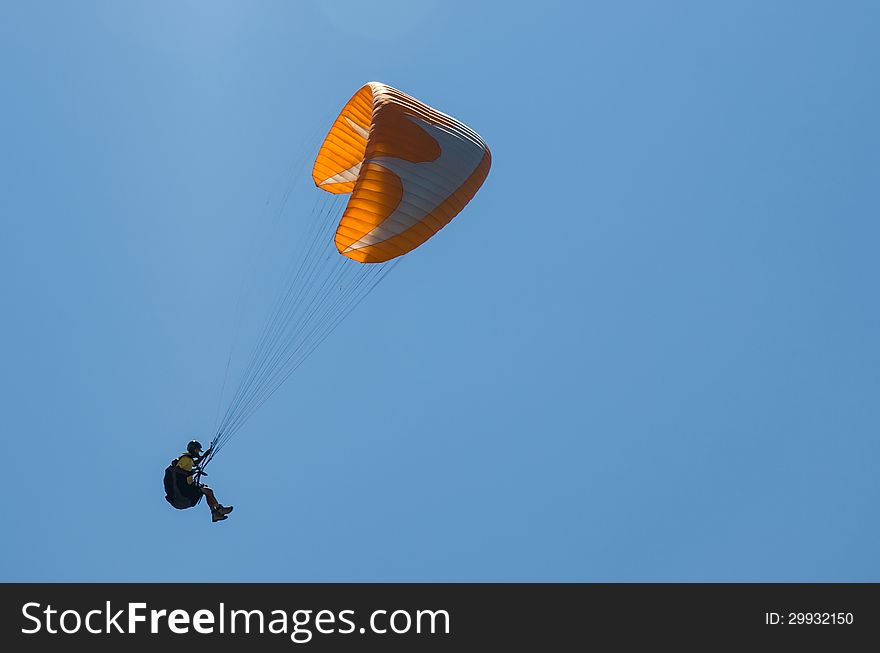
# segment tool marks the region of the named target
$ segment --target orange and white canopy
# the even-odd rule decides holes
[[[453,219],[475,195],[487,176],[492,161],[489,149],[476,132],[457,120],[428,106],[403,92],[378,82],[370,82],[360,89],[343,108],[322,145],[313,168],[313,179],[317,186],[331,193],[352,193],[335,234],[335,244],[342,255],[362,263],[378,263],[398,257],[418,247]]]

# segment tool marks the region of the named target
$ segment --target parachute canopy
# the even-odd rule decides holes
[[[313,180],[318,187],[333,194],[352,193],[335,233],[335,244],[341,254],[360,263],[379,263],[396,258],[420,246],[454,218],[474,196],[488,175],[491,162],[490,151],[478,134],[459,121],[394,88],[378,82],[370,82],[361,88],[342,109],[321,147],[313,168]]]

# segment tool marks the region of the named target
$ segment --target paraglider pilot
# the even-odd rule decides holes
[[[212,513],[212,522],[225,520],[234,507],[220,504],[211,488],[195,479],[196,474],[203,475],[197,464],[211,451],[203,453],[202,446],[198,441],[193,440],[188,443],[186,451],[177,458],[166,468],[164,481],[166,493],[166,500],[174,507],[178,509],[186,509],[197,505],[203,495]]]

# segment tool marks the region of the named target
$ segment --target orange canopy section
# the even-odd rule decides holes
[[[331,193],[352,193],[336,232],[335,243],[341,255],[363,263],[379,263],[401,256],[422,244],[452,220],[474,196],[488,174],[491,162],[489,149],[476,132],[457,120],[432,108],[402,92],[379,82],[370,82],[360,89],[343,108],[322,145],[313,167],[313,179],[317,186]]]

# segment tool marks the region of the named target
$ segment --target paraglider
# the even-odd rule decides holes
[[[165,471],[164,477],[165,497],[166,501],[176,509],[186,509],[196,506],[204,495],[211,511],[212,522],[223,521],[233,511],[233,507],[220,504],[211,488],[205,484],[201,483],[200,479],[204,472],[198,465],[204,456],[208,454],[210,450],[204,454],[201,443],[196,440],[191,440],[188,444],[186,450],[171,462]]]
[[[491,152],[478,134],[467,125],[405,93],[380,82],[369,82],[359,89],[343,107],[320,147],[311,171],[315,186],[327,193],[312,212],[312,223],[298,243],[300,248],[260,336],[199,468],[203,469],[242,426],[406,254],[424,244],[461,212],[486,180],[491,164]],[[338,201],[341,196],[349,196],[343,206]]]

